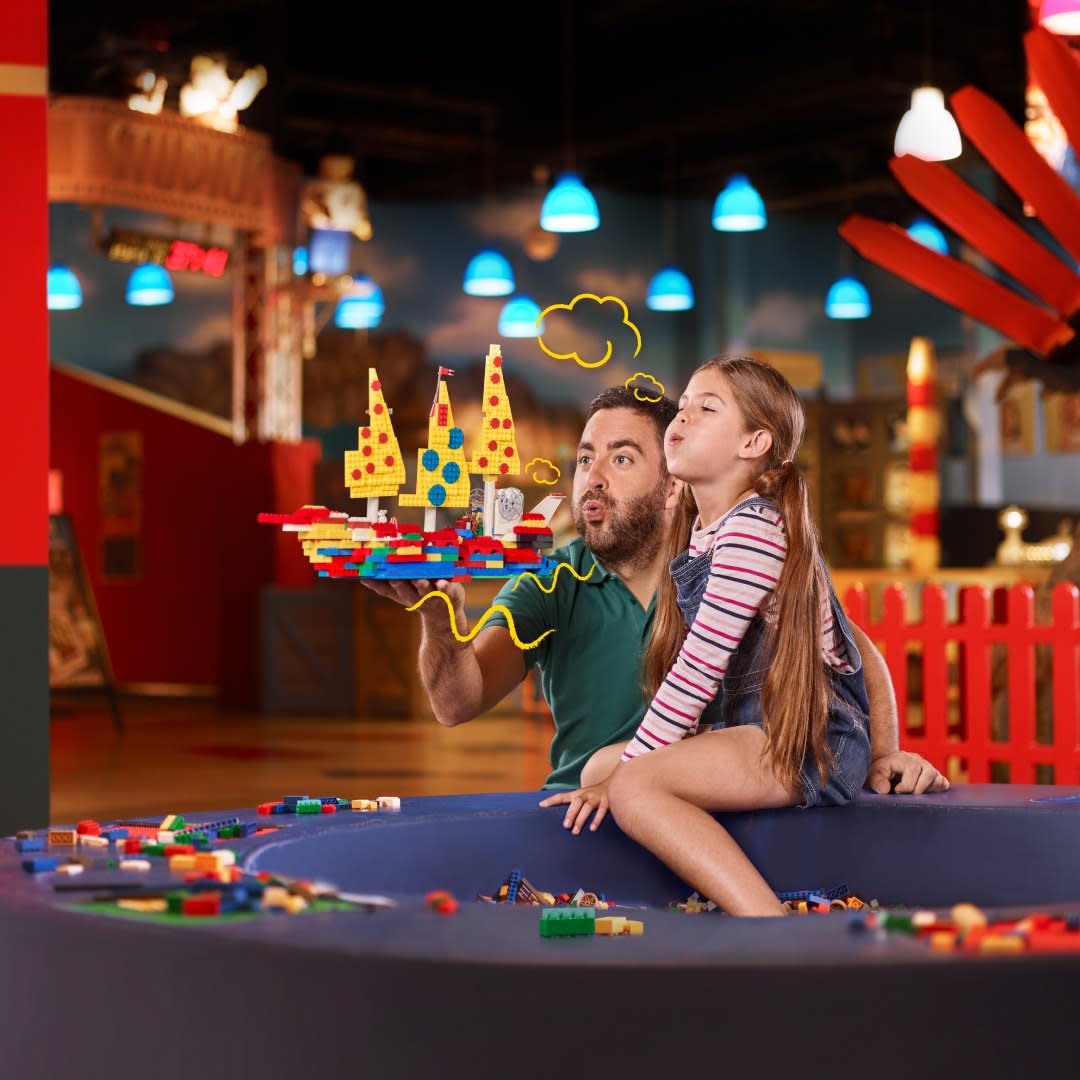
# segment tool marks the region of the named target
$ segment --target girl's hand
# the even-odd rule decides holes
[[[571,829],[574,835],[579,834],[591,814],[595,813],[589,831],[596,831],[607,813],[608,807],[607,785],[609,781],[606,779],[600,783],[571,792],[566,791],[557,793],[540,802],[541,807],[563,804],[569,804],[563,823],[564,828]]]

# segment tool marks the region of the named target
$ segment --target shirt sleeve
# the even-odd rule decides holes
[[[533,580],[514,577],[505,583],[491,602],[492,607],[498,605],[506,608],[513,618],[514,629],[520,641],[530,642],[558,624],[553,607],[553,598],[542,591]],[[521,651],[527,671],[539,662],[542,667],[549,654],[551,638],[556,635],[548,635],[535,647]],[[481,635],[494,625],[509,629],[509,623],[503,612],[493,611],[480,630]]]
[[[681,739],[697,730],[699,718],[706,705],[715,698],[729,663],[751,621],[776,588],[786,555],[786,540],[781,523],[751,507],[731,515],[718,531],[712,553],[709,576],[698,612],[674,664],[658,690],[621,759],[626,760]]]

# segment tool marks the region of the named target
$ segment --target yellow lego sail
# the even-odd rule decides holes
[[[354,498],[373,498],[396,495],[406,480],[404,462],[384,398],[376,369],[371,367],[368,375],[369,391],[368,424],[358,429],[358,449],[345,452],[345,483]]]
[[[447,386],[443,379],[444,370],[440,369],[436,399],[429,418],[428,446],[418,449],[416,492],[401,495],[398,502],[400,506],[449,507],[468,507],[470,498],[469,470],[464,451],[464,432],[454,425]]]
[[[485,481],[496,480],[499,476],[516,475],[522,470],[516,440],[516,434],[503,372],[503,361],[500,344],[491,344],[486,358],[482,404],[483,415],[478,444],[472,456],[472,471],[481,475]]]

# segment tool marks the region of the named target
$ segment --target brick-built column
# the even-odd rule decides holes
[[[909,568],[916,575],[929,576],[938,569],[940,561],[939,522],[940,487],[938,471],[938,446],[941,421],[935,398],[936,360],[932,341],[917,336],[912,339],[907,366],[907,414],[909,441],[909,483],[911,520],[910,531]]]
[[[28,0],[22,3],[0,5],[0,229],[8,256],[0,262],[0,325],[4,338],[4,359],[0,366],[0,489],[4,496],[0,529],[0,835],[9,835],[21,828],[44,826],[49,820],[48,568],[48,319],[46,301],[48,258],[47,150],[47,5],[44,0]]]

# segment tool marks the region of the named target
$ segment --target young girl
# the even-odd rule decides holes
[[[842,805],[850,801],[865,781],[871,762],[867,698],[860,659],[821,556],[806,484],[793,459],[805,433],[802,403],[786,379],[772,367],[747,357],[720,357],[707,361],[692,376],[665,438],[668,471],[685,483],[681,522],[673,529],[670,578],[661,582],[645,669],[653,701],[614,769],[602,782],[546,798],[540,805],[570,804],[563,823],[577,834],[591,816],[594,831],[609,808],[621,829],[666,862],[683,880],[731,914],[782,915],[776,895],[711,812],[794,806]]]

